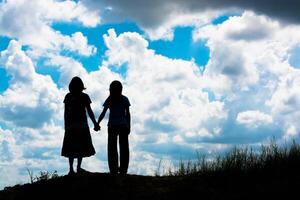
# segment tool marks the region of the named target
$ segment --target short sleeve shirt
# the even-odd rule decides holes
[[[68,93],[65,97],[64,101],[65,105],[65,126],[71,126],[75,125],[82,124],[86,125],[88,122],[87,123],[86,107],[91,103],[91,99],[90,98],[87,94],[83,93],[76,94]]]
[[[123,95],[122,95],[120,101],[112,105],[110,102],[110,97],[108,97],[105,101],[103,105],[104,107],[108,107],[110,111],[109,116],[108,126],[121,125],[128,125],[126,119],[126,108],[130,106],[130,103],[127,97]]]

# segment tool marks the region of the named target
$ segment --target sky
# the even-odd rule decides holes
[[[37,175],[41,171],[57,171],[60,176],[68,173],[68,161],[60,155],[64,132],[63,111],[63,100],[68,91],[68,85],[72,77],[77,76],[81,77],[87,89],[85,91],[93,101],[91,105],[97,118],[102,110],[102,104],[109,94],[109,84],[114,80],[120,80],[123,85],[123,94],[127,96],[131,104],[132,127],[130,137],[130,158],[129,173],[135,174],[154,175],[160,165],[161,172],[177,165],[179,161],[196,159],[198,155],[213,155],[226,152],[234,146],[249,146],[258,147],[269,142],[272,138],[281,144],[299,138],[300,97],[300,2],[293,0],[261,0],[245,1],[223,0],[167,0],[163,1],[129,0],[105,0],[101,1],[93,0],[62,1],[58,0],[0,0],[0,190],[6,186],[29,182],[28,169]],[[91,131],[93,143],[96,150],[96,155],[83,160],[83,168],[95,172],[108,172],[106,147],[107,143],[107,116],[101,124],[102,130],[98,132]]]

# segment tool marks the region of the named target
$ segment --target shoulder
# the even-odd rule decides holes
[[[110,95],[109,98],[108,96],[103,104],[104,107],[109,105],[110,99]]]
[[[68,102],[72,95],[71,93],[67,93],[65,96],[63,103],[64,101],[64,103]]]
[[[129,101],[128,97],[127,97],[124,95],[122,95],[122,100],[127,101]]]
[[[83,98],[85,102],[91,103],[91,100],[88,94],[82,92],[81,94],[81,98]]]
[[[122,95],[122,101],[126,104],[124,105],[130,106],[130,104],[129,100],[126,96]]]
[[[85,93],[82,92],[81,95],[83,98],[89,98],[89,95]]]

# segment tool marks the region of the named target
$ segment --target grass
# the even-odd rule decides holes
[[[175,170],[169,169],[165,175],[170,176],[190,176],[207,174],[216,173],[242,173],[259,172],[268,170],[268,171],[273,173],[277,172],[278,173],[285,170],[295,169],[296,167],[300,167],[300,145],[294,141],[289,145],[280,146],[273,140],[267,145],[262,145],[259,150],[255,150],[251,147],[247,147],[241,148],[235,147],[229,152],[222,156],[218,155],[212,158],[208,158],[205,156],[198,156],[198,159],[193,161],[180,161],[178,165]],[[155,174],[159,174],[157,171]]]
[[[33,171],[28,168],[27,169],[28,175],[30,179],[30,183],[32,184],[32,183],[40,181],[44,181],[57,178],[60,176],[58,175],[56,170],[53,172],[44,171],[40,171],[39,175],[34,175]]]

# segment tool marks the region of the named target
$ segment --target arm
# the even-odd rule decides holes
[[[126,119],[128,126],[128,130],[129,128],[128,133],[129,135],[130,133],[131,129],[130,131],[131,127],[131,117],[130,113],[129,106],[125,108],[126,114]]]
[[[87,111],[90,118],[95,125],[96,123],[96,122],[94,114],[89,104],[88,104],[86,108],[87,108]]]
[[[66,129],[67,119],[68,121],[67,114],[66,108],[67,110],[67,108],[65,104],[64,105],[64,126]]]
[[[94,125],[94,130],[96,131],[100,130],[100,128],[96,121],[94,114],[90,106],[90,104],[88,104],[86,108],[87,108],[87,110],[88,114]]]
[[[70,110],[69,112],[70,108],[67,104],[64,104],[64,127],[67,128],[69,127],[71,123],[70,120]]]
[[[98,124],[102,121],[105,116],[106,112],[108,109],[108,108],[106,105],[103,110],[98,119],[98,123],[97,121]]]

